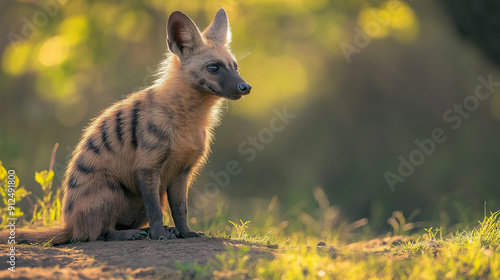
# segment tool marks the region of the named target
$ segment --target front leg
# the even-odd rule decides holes
[[[180,172],[167,188],[167,195],[171,213],[176,227],[178,230],[181,237],[184,238],[196,237],[207,236],[203,233],[199,233],[190,231],[187,223],[187,191],[189,183],[189,178],[190,172],[189,168]]]
[[[150,232],[149,233],[151,239],[170,239],[173,237],[167,233],[163,226],[163,215],[160,204],[159,190],[160,186],[160,178],[159,171],[157,170],[146,168],[137,170],[137,176],[139,188],[142,196],[146,211],[147,216],[149,221]]]

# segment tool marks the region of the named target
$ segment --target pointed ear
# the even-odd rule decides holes
[[[224,9],[220,8],[217,13],[212,23],[207,28],[204,32],[204,35],[206,39],[210,40],[216,44],[221,45],[226,45],[230,43],[231,39],[231,33],[228,18],[226,13]]]
[[[201,34],[198,28],[192,20],[187,16],[183,13],[179,11],[174,11],[170,16],[168,20],[167,27],[167,43],[170,50],[172,52],[179,57],[184,57],[188,56],[204,44]]]

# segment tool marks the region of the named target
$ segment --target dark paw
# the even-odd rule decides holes
[[[162,241],[175,239],[177,238],[174,236],[172,236],[166,237],[162,235],[163,236],[158,237],[160,238],[154,239],[152,240],[159,240],[161,241],[164,240]]]
[[[176,229],[178,228],[172,227],[164,226],[165,231],[167,232],[167,236],[172,237],[169,239],[175,239],[179,237],[181,237],[180,232]]]
[[[151,234],[150,237],[151,239],[156,240],[170,240],[175,239],[177,238],[175,234],[171,232],[169,232],[165,230],[162,230],[164,231],[158,234]]]
[[[135,232],[130,233],[129,237],[126,239],[131,240],[136,240],[143,239],[144,237],[141,231],[139,230],[137,231],[133,231]]]
[[[153,240],[168,240],[175,239],[180,236],[177,229],[171,227],[165,226],[162,228],[160,228],[156,230],[151,230],[151,228],[143,228],[141,229],[142,235],[148,237]]]
[[[181,231],[180,236],[180,237],[185,238],[196,238],[201,237],[205,238],[208,236],[202,232],[198,232],[191,231],[183,233]]]

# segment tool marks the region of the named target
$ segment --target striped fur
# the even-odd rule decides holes
[[[63,204],[63,228],[59,231],[51,231],[45,234],[23,234],[24,242],[45,242],[54,237],[57,243],[86,240],[117,240],[141,238],[139,228],[149,223],[150,238],[176,238],[165,230],[162,221],[163,210],[169,205],[179,237],[198,237],[198,233],[190,231],[187,222],[187,194],[189,186],[206,160],[213,134],[212,129],[217,121],[218,107],[223,99],[238,99],[249,92],[251,87],[245,83],[237,72],[235,59],[227,47],[230,39],[229,25],[225,11],[220,9],[211,25],[202,33],[188,17],[180,12],[175,12],[170,16],[167,27],[167,42],[171,53],[161,67],[159,80],[148,88],[132,94],[103,111],[86,129],[70,160],[63,182],[65,193]]]

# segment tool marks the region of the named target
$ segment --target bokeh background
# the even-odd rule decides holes
[[[500,81],[499,58],[499,7],[494,1],[353,1],[258,0],[169,1],[161,0],[124,1],[44,0],[40,1],[0,1],[0,158],[7,169],[14,167],[23,186],[39,195],[41,190],[34,180],[35,171],[48,169],[51,151],[55,143],[59,143],[55,167],[55,187],[59,187],[66,163],[84,128],[101,110],[130,93],[150,84],[166,50],[166,20],[172,11],[181,10],[192,18],[202,30],[209,24],[218,8],[224,7],[229,15],[233,34],[232,49],[239,61],[241,75],[253,86],[252,93],[242,101],[228,104],[221,125],[217,127],[213,155],[191,191],[190,201],[193,217],[212,215],[222,203],[235,218],[247,219],[248,209],[274,201],[279,204],[278,210],[285,219],[300,219],[306,228],[308,216],[304,214],[327,209],[334,218],[368,231],[383,232],[389,228],[388,220],[396,210],[415,223],[415,228],[434,226],[452,227],[456,223],[473,223],[487,211],[499,210],[500,154],[500,85],[494,85],[491,96],[481,101],[455,131],[443,115],[475,92],[480,76]],[[408,160],[410,153],[418,148],[414,141],[428,139],[435,128],[442,128],[448,137],[403,181],[390,187],[384,175],[387,171],[397,175],[401,156]],[[228,186],[212,187],[219,183],[208,174],[223,171],[229,161],[237,161],[241,167],[241,173],[231,177]],[[269,133],[270,121],[283,110],[296,116],[279,131]],[[257,137],[258,146],[251,146],[249,137]],[[21,207],[30,206],[23,200]],[[249,148],[256,152],[250,157]]]

